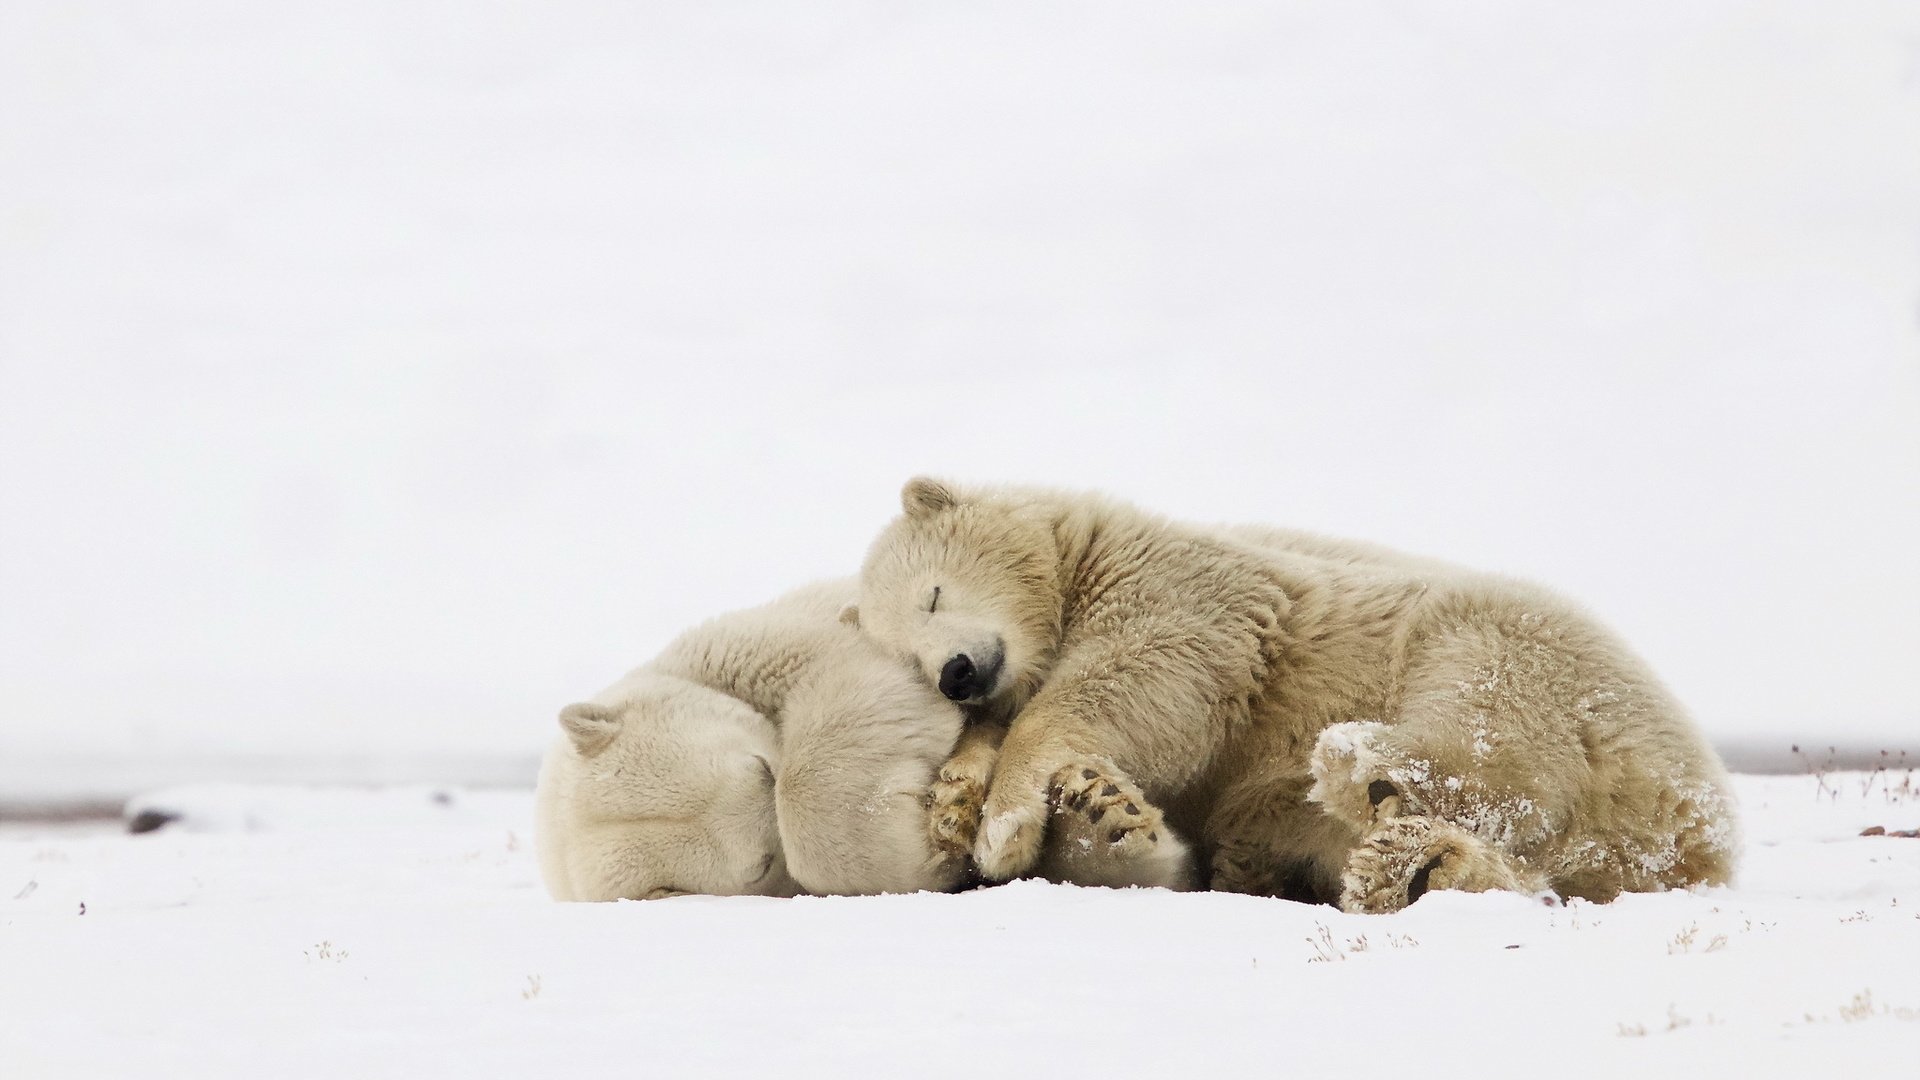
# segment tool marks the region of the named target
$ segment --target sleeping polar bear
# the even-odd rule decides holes
[[[940,775],[943,763],[993,751],[990,736],[964,731],[963,713],[902,661],[880,650],[838,617],[857,592],[853,581],[810,585],[763,606],[721,616],[684,633],[656,658],[590,700],[561,710],[561,733],[545,756],[536,791],[536,848],[550,895],[562,900],[648,899],[691,893],[730,895],[858,894],[952,889],[967,870],[965,855],[940,844],[928,821],[929,792],[958,788],[956,777]],[[1183,886],[1188,880],[1190,856],[1176,840],[1146,859],[1108,849],[1085,831],[1062,829],[1041,860],[1041,874],[1082,884]]]
[[[1187,526],[1096,495],[1019,488],[969,489],[916,478],[902,491],[903,512],[874,542],[863,565],[858,624],[890,653],[916,665],[927,683],[979,713],[1012,721],[1000,754],[953,771],[965,804],[947,845],[972,851],[982,875],[994,881],[1031,873],[1058,822],[1095,814],[1109,830],[1107,844],[1148,858],[1173,823],[1201,845],[1211,888],[1339,903],[1347,911],[1395,911],[1430,889],[1546,891],[1606,901],[1619,893],[1727,882],[1737,850],[1733,805],[1719,760],[1670,694],[1640,659],[1578,607],[1539,587],[1381,548],[1273,528]]]

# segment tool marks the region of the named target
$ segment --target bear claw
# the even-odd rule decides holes
[[[1097,825],[1108,819],[1111,811],[1116,819],[1114,826],[1096,836],[1109,845],[1133,845],[1145,850],[1159,844],[1159,816],[1136,787],[1126,780],[1098,768],[1072,766],[1059,771],[1052,781],[1063,788],[1062,806],[1081,815],[1085,825]]]
[[[964,857],[971,851],[975,843],[986,793],[984,784],[969,777],[950,777],[944,771],[930,789],[927,798],[929,806],[928,829],[930,840],[937,851],[952,857]]]

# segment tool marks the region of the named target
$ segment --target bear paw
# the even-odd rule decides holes
[[[988,789],[989,774],[984,770],[971,769],[951,761],[941,768],[928,793],[928,830],[934,849],[944,855],[952,857],[965,857],[973,853]]]
[[[1190,876],[1188,848],[1168,832],[1161,814],[1136,787],[1107,762],[1088,758],[1051,769],[1044,787],[1013,784],[1004,773],[995,783],[974,850],[975,864],[985,879],[1002,882],[1034,871],[1048,845],[1049,826],[1059,830],[1051,849],[1078,862],[1109,867],[1167,865],[1149,876],[1148,882],[1183,882]],[[1072,873],[1068,878],[1083,883],[1100,883],[1104,875]]]
[[[1044,853],[1035,873],[1051,881],[1087,886],[1189,889],[1195,886],[1193,853],[1187,844],[1168,828],[1158,809],[1149,803],[1139,788],[1102,763],[1082,762],[1056,770],[1047,787],[1047,804],[1050,809]]]
[[[1458,825],[1425,816],[1407,816],[1388,819],[1371,828],[1350,855],[1341,879],[1340,908],[1351,913],[1386,913],[1400,910],[1435,888],[1474,892],[1497,890],[1535,892],[1539,887],[1495,847]]]
[[[1097,849],[1110,858],[1128,859],[1149,857],[1161,842],[1166,828],[1161,814],[1133,783],[1096,764],[1084,762],[1059,769],[1049,783],[1048,803],[1059,817],[1063,842]]]
[[[1335,724],[1322,731],[1308,760],[1313,783],[1307,798],[1363,832],[1374,824],[1404,814],[1419,814],[1422,810],[1408,791],[1408,781],[1425,779],[1430,770],[1417,763],[1404,763],[1386,749],[1389,729],[1383,724],[1368,721]]]
[[[1033,869],[1041,854],[1047,822],[1046,803],[1019,803],[1010,808],[986,814],[973,850],[975,864],[982,877],[989,881],[1008,881]]]

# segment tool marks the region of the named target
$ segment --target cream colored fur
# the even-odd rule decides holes
[[[1199,841],[1210,887],[1338,902],[1351,911],[1393,911],[1430,888],[1552,890],[1589,898],[1729,880],[1736,846],[1733,810],[1720,763],[1670,694],[1627,647],[1571,603],[1535,586],[1381,548],[1273,528],[1182,525],[1100,496],[1025,489],[963,489],[919,478],[903,491],[903,513],[873,544],[863,568],[858,622],[879,644],[913,660],[931,683],[957,653],[1002,656],[996,685],[967,706],[1012,725],[998,756],[973,842],[981,872],[996,880],[1032,872],[1041,865],[1062,771],[1097,759],[1137,782],[1174,828]]]
[[[716,618],[680,636],[658,657],[591,700],[561,711],[561,733],[544,760],[536,794],[536,843],[549,892],[560,900],[640,899],[681,894],[855,894],[949,889],[961,882],[969,849],[935,828],[927,807],[971,797],[976,812],[985,774],[955,772],[975,746],[989,769],[997,739],[991,731],[962,734],[963,713],[900,661],[839,620],[857,586],[846,580],[807,587],[766,605]],[[1142,852],[1138,844],[1049,860],[1054,875],[1086,884],[1178,884],[1190,876],[1184,847]],[[944,762],[945,802],[929,795]]]
[[[586,703],[562,710],[562,733],[545,758],[537,790],[537,846],[549,890],[557,899],[649,898],[687,893],[732,894],[865,893],[947,889],[960,882],[965,861],[934,846],[926,824],[925,793],[938,767],[951,754],[962,727],[962,713],[907,669],[837,620],[853,591],[852,582],[832,582],[805,588],[764,606],[716,618],[680,636],[658,657]]]

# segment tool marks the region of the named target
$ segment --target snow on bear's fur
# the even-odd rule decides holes
[[[967,856],[929,826],[928,791],[954,787],[941,768],[994,748],[990,733],[963,732],[963,712],[903,663],[839,620],[856,593],[855,582],[811,585],[765,605],[712,619],[680,636],[662,654],[587,702],[570,705],[559,714],[562,731],[544,760],[536,792],[536,845],[549,892],[561,900],[643,899],[683,894],[859,894],[950,889],[964,878]],[[1188,877],[1186,848],[1176,845],[1145,859],[1095,844],[1085,830],[1062,829],[1047,863],[1056,878],[1086,884],[1182,884]]]
[[[1334,901],[1350,911],[1394,911],[1431,888],[1547,890],[1604,901],[1618,893],[1727,882],[1736,846],[1734,815],[1721,764],[1667,690],[1621,642],[1570,602],[1535,586],[1381,548],[1273,528],[1182,525],[1101,496],[1026,489],[965,489],[917,478],[903,490],[903,513],[874,542],[863,566],[857,624],[887,650],[912,660],[928,683],[988,720],[1012,723],[996,758],[980,753],[962,809],[950,843],[970,846],[983,875],[996,881],[1035,871],[1049,834],[1078,811],[1122,824],[1109,838],[1142,854],[1177,831],[1197,840],[1210,888]]]

